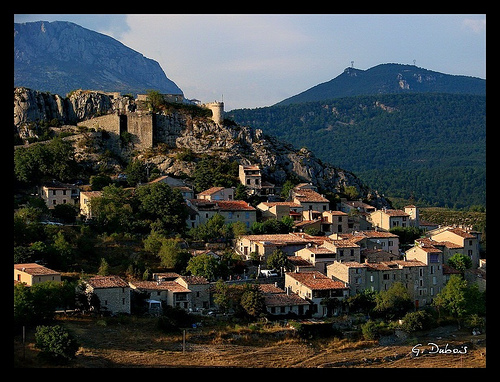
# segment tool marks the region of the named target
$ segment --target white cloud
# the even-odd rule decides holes
[[[486,31],[486,19],[474,19],[468,18],[463,20],[462,25],[463,27],[472,31],[475,33],[480,33],[484,31]]]

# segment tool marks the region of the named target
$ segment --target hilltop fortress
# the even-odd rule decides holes
[[[153,147],[159,143],[163,143],[170,147],[176,147],[176,138],[180,136],[182,130],[186,125],[186,117],[178,113],[154,113],[146,107],[147,95],[143,94],[139,94],[135,100],[124,101],[119,93],[108,93],[107,95],[116,100],[120,99],[114,113],[91,118],[77,123],[78,126],[84,126],[90,128],[101,129],[117,136],[122,136],[127,132],[135,148],[140,150]],[[202,104],[197,100],[185,100],[182,95],[176,94],[162,94],[164,100],[168,102],[194,104],[208,109],[212,111],[211,119],[218,125],[222,125],[224,117],[224,102],[216,102]]]

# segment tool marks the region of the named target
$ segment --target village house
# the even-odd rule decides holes
[[[361,249],[380,249],[399,256],[399,236],[389,232],[373,230],[368,230],[366,231],[357,231],[345,234],[337,234],[335,233],[329,236],[330,239],[337,240],[347,240],[355,243],[359,245]]]
[[[302,219],[302,212],[303,208],[300,204],[292,202],[262,202],[257,205],[257,209],[261,211],[261,220],[264,221],[271,219],[281,220],[284,216],[289,216],[296,222],[300,222]]]
[[[309,272],[285,272],[285,288],[310,302],[312,311],[312,317],[319,318],[327,316],[328,312],[328,307],[324,302],[328,299],[342,300],[348,297],[349,289],[343,282],[333,280],[322,273],[317,271]],[[340,308],[335,309],[334,314],[338,313]]]
[[[243,165],[239,164],[239,179],[242,184],[247,187],[248,191],[250,195],[271,195],[276,193],[275,185],[263,180],[262,177],[260,167],[257,165]]]
[[[157,178],[146,184],[160,183],[164,183],[170,186],[171,188],[179,190],[185,200],[194,198],[194,192],[192,186],[186,183],[184,180],[172,177],[172,176],[165,175]]]
[[[306,260],[314,266],[316,270],[326,275],[327,266],[335,261],[360,261],[360,247],[356,243],[346,240],[326,240],[320,245],[311,245],[299,250],[295,252],[296,255]]]
[[[407,289],[414,302],[416,307],[422,306],[430,303],[432,298],[436,293],[436,284],[429,283],[429,267],[421,261],[415,260],[396,260],[392,261],[383,261],[374,263],[346,262],[335,262],[327,266],[327,277],[344,282],[349,288],[349,294],[352,296],[366,289],[373,291],[386,291],[396,282],[401,282]]]
[[[476,268],[479,267],[480,250],[480,245],[481,233],[474,231],[468,231],[462,228],[452,227],[446,226],[448,227],[443,227],[427,232],[426,236],[434,241],[446,243],[448,242],[456,245],[457,247],[451,249],[453,253],[447,252],[445,254],[445,261],[447,260],[449,254],[462,253],[470,258],[472,262],[472,268]]]
[[[325,233],[325,235],[330,235],[334,233],[345,233],[350,232],[348,225],[348,214],[344,212],[340,211],[329,210],[322,212],[321,227],[321,231]]]
[[[427,272],[424,273],[422,283],[428,287],[428,298],[432,299],[435,295],[439,293],[448,281],[450,276],[455,271],[446,265],[444,261],[443,251],[425,241],[416,240],[414,246],[405,252],[405,256],[406,260],[417,260],[423,263],[427,266]]]
[[[219,201],[221,200],[226,201],[230,201],[234,200],[235,187],[228,188],[222,187],[212,187],[197,194],[197,199],[204,200],[215,201]]]
[[[129,285],[132,291],[137,291],[143,293],[147,293],[148,300],[160,301],[169,306],[181,308],[187,310],[191,307],[191,290],[176,281],[165,281],[161,280],[155,281],[148,281],[138,280],[130,281]]]
[[[49,209],[53,209],[57,205],[65,204],[69,204],[75,206],[79,206],[80,200],[80,189],[75,185],[68,184],[57,182],[52,182],[43,184],[38,187],[38,195],[42,198]]]
[[[254,253],[263,261],[272,253],[276,250],[279,249],[289,256],[293,256],[297,250],[304,248],[308,245],[321,244],[324,242],[325,238],[317,237],[301,233],[290,233],[286,234],[274,234],[252,235],[242,235],[236,239],[234,247],[236,252],[244,257],[245,260],[251,260],[251,254]]]
[[[125,281],[118,276],[110,275],[112,276],[95,276],[89,279],[83,281],[85,288],[85,293],[94,293],[99,298],[100,304],[100,311],[105,311],[111,314],[125,313],[130,315],[131,309],[130,287]]]
[[[375,228],[376,227],[388,231],[392,228],[397,227],[410,227],[410,215],[406,212],[401,210],[393,209],[384,209],[386,208],[369,213],[369,220]]]
[[[93,218],[92,211],[91,202],[93,198],[102,197],[102,191],[81,191],[80,194],[80,215],[87,219],[91,219]]]
[[[205,224],[208,220],[217,214],[222,215],[225,219],[225,224],[228,224],[238,222],[243,222],[247,228],[250,228],[253,223],[257,220],[256,215],[256,209],[243,200],[236,200],[230,201],[220,200],[216,201],[201,199],[191,199],[186,201],[189,208],[189,216],[186,223],[187,223],[188,227],[193,228],[201,224]]]
[[[49,281],[61,282],[61,273],[58,272],[36,263],[22,263],[18,264],[14,264],[14,283],[23,283],[28,286],[32,286],[38,284]]]
[[[310,303],[288,289],[285,291],[274,284],[257,284],[259,287],[264,297],[264,302],[267,312],[274,316],[284,316],[292,314],[292,315],[303,316],[308,314],[310,307]]]
[[[371,223],[369,219],[370,213],[376,211],[376,208],[363,202],[360,200],[349,201],[345,198],[341,198],[339,210],[348,214],[348,226],[349,232],[358,231],[369,230],[373,228]]]
[[[314,220],[313,211],[317,212],[321,216],[322,212],[325,211],[330,210],[329,204],[329,200],[327,199],[316,191],[314,185],[313,188],[307,184],[300,184],[295,187],[291,192],[291,200],[295,203],[300,204],[303,208],[302,212],[304,220]]]
[[[191,291],[190,300],[190,304],[189,309],[196,312],[210,307],[210,284],[206,278],[201,276],[187,276],[183,275],[174,280],[180,285]]]

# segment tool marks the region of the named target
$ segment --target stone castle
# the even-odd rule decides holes
[[[140,150],[153,147],[160,143],[164,143],[169,147],[176,147],[176,141],[186,124],[185,118],[182,114],[176,113],[168,114],[156,113],[136,107],[145,101],[147,96],[139,94],[134,103],[128,102],[118,102],[119,107],[113,113],[99,116],[77,123],[78,126],[84,126],[90,128],[101,129],[117,137],[123,136],[125,132],[128,133],[134,148]],[[187,101],[189,103],[197,104],[212,111],[212,121],[221,127],[224,117],[224,102],[216,102],[201,104],[198,100],[197,102]],[[169,102],[186,102],[182,95],[163,95],[164,99]],[[120,97],[123,99],[119,94],[107,94],[116,100]]]

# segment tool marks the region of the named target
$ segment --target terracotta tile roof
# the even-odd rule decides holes
[[[57,275],[61,273],[56,271],[55,271],[43,266],[36,263],[24,263],[19,264],[14,264],[14,269],[24,272],[33,276],[49,275],[53,275],[53,274]]]
[[[424,244],[426,246],[445,247],[451,249],[458,249],[463,248],[463,246],[453,243],[449,241],[436,241],[430,238],[420,238],[415,240],[418,243]]]
[[[188,284],[194,285],[209,284],[209,282],[205,277],[201,276],[180,276],[181,280],[182,279]]]
[[[95,197],[101,197],[102,195],[102,191],[82,191],[81,190],[80,195],[85,196],[87,196],[89,199]]]
[[[224,189],[224,187],[212,187],[199,193],[198,195],[211,195],[215,193]]]
[[[303,299],[296,294],[292,292],[287,293],[282,289],[277,287],[273,284],[258,284],[260,289],[264,296],[265,305],[270,307],[275,306],[283,306],[306,305],[310,303]]]
[[[450,228],[446,230],[449,232],[451,232],[465,239],[472,239],[476,238],[475,236],[469,233],[463,229],[459,228]]]
[[[388,209],[386,210],[379,210],[381,211],[387,215],[389,216],[400,217],[407,217],[411,216],[407,213],[401,210],[393,209]]]
[[[255,211],[256,209],[244,201],[235,200],[233,201],[218,201],[216,202],[221,210],[238,210],[251,211]]]
[[[316,202],[329,203],[329,200],[327,199],[317,192],[313,190],[307,189],[301,189],[299,190],[294,192],[294,198],[295,198],[301,202]]]
[[[100,288],[116,288],[129,287],[128,283],[127,283],[122,279],[118,276],[95,276],[85,281],[85,282],[95,289]]]
[[[359,231],[354,233],[354,236],[359,236],[369,238],[398,238],[398,235],[388,232],[382,231],[367,230],[363,231]]]
[[[318,271],[307,271],[303,272],[289,272],[286,274],[307,287],[312,290],[318,290],[341,289],[348,289],[343,282],[333,280],[329,278],[325,275]]]
[[[294,208],[298,208],[302,207],[300,204],[292,202],[264,202],[260,203],[268,207],[279,206],[288,206]]]
[[[290,263],[295,266],[302,266],[300,267],[309,266],[313,266],[311,263],[299,256],[295,256],[288,256],[287,258]]]
[[[307,244],[309,241],[299,236],[291,234],[263,234],[261,235],[242,235],[241,238],[245,238],[251,241],[263,242],[276,243],[302,243]]]
[[[199,210],[212,210],[216,211],[220,210],[227,211],[255,211],[256,209],[243,200],[227,201],[213,201],[202,199],[190,199],[190,203]]]
[[[167,290],[171,291],[175,293],[180,292],[192,292],[186,288],[174,281],[163,281],[159,282],[155,281],[133,281],[129,283],[131,286],[141,290],[159,291],[163,291]]]

